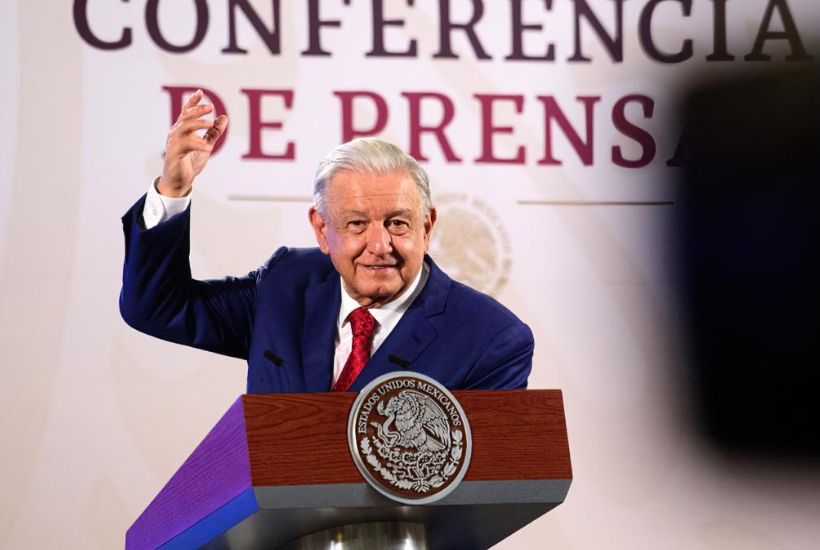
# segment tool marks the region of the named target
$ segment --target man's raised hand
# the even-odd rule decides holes
[[[215,145],[227,128],[228,117],[220,114],[214,121],[201,118],[211,112],[214,107],[210,104],[199,104],[203,97],[203,90],[197,90],[185,103],[176,122],[170,129],[167,136],[165,158],[161,176],[156,188],[160,194],[172,197],[186,196],[191,190],[194,178],[203,170]],[[205,134],[200,137],[196,131],[206,129]]]

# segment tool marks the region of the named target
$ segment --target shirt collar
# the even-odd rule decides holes
[[[399,297],[378,308],[369,308],[369,310],[380,326],[384,326],[389,318],[402,315],[409,307],[421,291],[428,278],[430,269],[426,262],[422,262],[422,267],[412,283],[404,291]],[[360,307],[359,303],[347,293],[343,281],[341,281],[341,304],[337,324],[338,329],[347,323],[349,314],[356,309]]]

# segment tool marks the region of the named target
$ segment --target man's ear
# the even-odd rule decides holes
[[[314,231],[317,242],[321,251],[325,254],[329,254],[329,248],[326,235],[327,225],[319,211],[314,207],[310,207],[308,214],[310,223]]]
[[[425,218],[424,224],[425,236],[425,251],[429,250],[429,243],[432,229],[435,222],[437,218],[437,214],[436,209],[432,207],[429,214]]]

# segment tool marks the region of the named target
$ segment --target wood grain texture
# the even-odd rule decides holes
[[[468,481],[491,480],[572,479],[572,474],[561,390],[512,390],[508,391],[457,391],[453,392],[462,405],[471,425],[473,438],[473,453],[469,470],[465,477]]]
[[[282,485],[363,482],[349,454],[346,432],[348,413],[357,394],[347,392],[343,393],[331,393],[260,395],[243,395],[252,485]]]
[[[364,483],[354,464],[347,443],[347,418],[356,393],[340,393],[260,395],[243,395],[252,483],[256,486],[349,483]],[[560,390],[514,390],[510,391],[453,391],[465,411],[471,426],[473,437],[473,454],[465,481],[502,480],[571,479],[572,475],[562,398]]]

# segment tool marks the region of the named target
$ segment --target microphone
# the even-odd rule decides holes
[[[287,388],[289,393],[293,393],[293,387],[288,370],[289,369],[284,368],[284,360],[279,356],[270,350],[266,350],[263,352],[263,356],[277,366],[283,368],[284,370],[287,382]]]
[[[392,363],[404,369],[409,369],[411,365],[411,362],[405,359],[394,354],[388,355],[388,360]]]
[[[270,350],[265,350],[263,354],[265,358],[269,360],[277,366],[282,367],[284,364],[284,360],[279,356]]]

